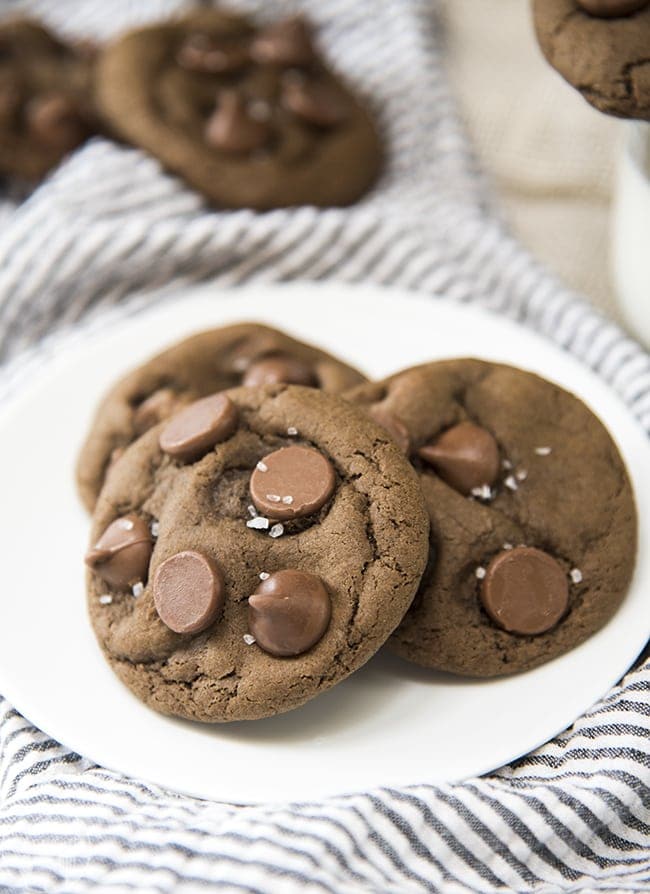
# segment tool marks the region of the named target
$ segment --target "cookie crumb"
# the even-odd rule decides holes
[[[282,503],[287,505],[291,505],[292,504],[294,499],[292,495],[286,495],[282,497]]]
[[[113,600],[113,597],[109,594],[99,595],[98,601],[100,604],[105,605],[111,604]]]
[[[255,644],[256,640],[255,639],[252,635],[247,633],[243,635],[243,640],[245,644],[249,646]]]
[[[136,582],[132,587],[132,594],[134,598],[140,597],[144,591],[144,584],[141,582]]]
[[[273,494],[269,493],[270,494],[266,494],[266,498],[271,502],[275,503],[279,503],[281,500],[281,496],[277,494]]]
[[[528,471],[525,469],[521,469],[517,471],[516,470],[515,476],[518,481],[521,482],[525,481],[528,475]]]
[[[491,488],[487,483],[478,487],[471,488],[471,495],[479,499],[487,501],[492,499],[495,496]]]
[[[293,437],[297,436],[298,432],[297,428],[293,426],[289,426],[287,430],[287,435]]]
[[[535,453],[540,456],[549,456],[552,452],[552,448],[548,446],[541,446],[535,448]]]
[[[270,574],[266,572],[262,571],[259,575],[260,580],[265,581],[263,580],[267,580],[270,576]]]
[[[504,481],[505,486],[513,492],[518,490],[518,484],[516,479],[514,475],[509,475]]]
[[[151,522],[150,529],[152,537],[156,538],[159,536],[160,526],[158,521],[155,520]]]
[[[246,522],[246,527],[257,530],[267,530],[269,527],[269,519],[261,516],[256,516]]]
[[[582,572],[577,568],[573,568],[570,572],[570,577],[573,583],[578,584],[582,582],[583,578]]]
[[[273,538],[277,538],[281,536],[284,532],[284,527],[281,523],[277,523],[272,526],[269,532],[269,536]]]
[[[475,570],[475,575],[477,579],[481,580],[485,578],[486,574],[486,569],[482,566],[478,566]]]
[[[256,465],[257,470],[261,472],[265,472],[268,471],[268,467],[263,461],[259,461]]]

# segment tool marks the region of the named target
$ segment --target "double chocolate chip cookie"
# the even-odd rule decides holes
[[[650,0],[533,0],[533,11],[536,30],[541,48],[551,65],[593,105],[601,111],[612,115],[650,120]]]
[[[15,176],[30,181],[37,181],[91,135],[97,127],[91,91],[92,63],[88,54],[62,42],[37,23],[27,20],[17,20],[0,24],[0,175]]]
[[[305,385],[337,394],[365,380],[361,373],[314,347],[302,343],[278,331],[259,324],[248,323],[203,332],[184,340],[159,354],[118,381],[101,402],[77,463],[77,482],[80,495],[87,508],[92,510],[109,468],[117,461],[126,446],[149,429],[198,397],[242,384],[252,386],[280,383]]]
[[[100,108],[117,133],[129,142],[146,149],[220,208],[252,208],[260,210],[303,204],[326,206],[350,204],[366,191],[379,172],[381,152],[372,118],[340,79],[331,72],[320,57],[307,22],[296,17],[259,30],[246,18],[214,10],[201,10],[182,19],[129,32],[104,51],[99,67],[98,90]]]
[[[580,400],[553,384],[516,368],[468,359],[437,362],[407,370],[379,383],[364,384],[346,394],[386,428],[416,468],[431,522],[430,562],[413,605],[389,643],[394,652],[418,664],[461,674],[488,677],[529,669],[573,648],[600,628],[615,612],[626,593],[634,569],[636,550],[636,512],[630,482],[617,448],[603,425]]]
[[[94,630],[111,666],[126,685],[147,704],[160,712],[205,721],[224,721],[264,717],[292,709],[336,684],[367,661],[398,625],[416,592],[428,555],[428,521],[416,473],[387,434],[350,403],[317,390],[298,386],[270,385],[263,388],[241,388],[202,398],[151,430],[129,447],[102,490],[93,519],[92,546],[88,554],[88,605]]]

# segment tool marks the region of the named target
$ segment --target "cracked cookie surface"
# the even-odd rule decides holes
[[[323,351],[298,341],[279,331],[257,323],[243,323],[202,332],[183,340],[158,354],[120,379],[102,399],[78,459],[76,473],[78,490],[85,506],[92,511],[110,466],[126,446],[150,428],[196,398],[239,385],[254,375],[257,385],[270,380],[312,385],[335,394],[365,380],[362,374]],[[297,382],[299,372],[311,380]]]
[[[636,551],[636,512],[630,481],[615,444],[599,420],[580,400],[557,386],[520,369],[469,359],[437,362],[407,370],[381,382],[363,385],[346,394],[347,398],[398,426],[410,436],[408,451],[419,477],[431,521],[431,560],[411,609],[388,644],[400,656],[425,666],[467,675],[486,677],[527,670],[575,647],[607,622],[625,596],[634,568]],[[480,594],[493,559],[523,545],[546,553],[562,568],[568,584],[568,610],[554,627],[538,635],[520,635],[501,628],[486,613]],[[440,435],[469,422],[493,435],[499,451],[499,470],[493,480],[464,493],[443,479],[450,469],[432,466],[418,455],[424,446],[441,442]]]
[[[629,14],[615,17],[601,18],[586,12],[573,0],[533,0],[534,23],[541,49],[552,66],[593,105],[602,112],[622,117],[650,120],[650,5]]]
[[[201,10],[177,20],[133,31],[120,38],[102,54],[98,79],[99,103],[106,117],[126,140],[154,154],[168,170],[180,176],[217,207],[267,209],[307,204],[325,207],[350,204],[358,199],[376,179],[381,163],[381,144],[373,120],[359,100],[320,59],[305,22],[290,21],[259,31],[248,19],[214,10]]]
[[[194,462],[182,462],[164,453],[158,444],[165,423],[154,428],[128,448],[100,496],[93,519],[91,543],[97,545],[111,524],[127,516],[130,540],[142,544],[138,519],[153,527],[155,537],[144,581],[121,588],[111,585],[91,569],[88,573],[88,606],[92,624],[107,659],[121,680],[144,702],[163,713],[205,721],[227,721],[268,716],[295,708],[357,670],[378,650],[402,619],[417,589],[427,559],[428,521],[416,474],[385,432],[347,402],[314,389],[277,385],[258,389],[240,388],[227,392],[239,416],[236,430]],[[250,639],[248,598],[287,569],[319,577],[331,601],[331,620],[317,644],[295,657],[274,657]],[[252,528],[250,478],[264,458],[285,447],[301,447],[320,452],[335,469],[335,486],[322,491],[325,502],[312,513],[282,522],[281,536],[274,536],[271,527]],[[221,571],[223,609],[209,628],[192,635],[175,633],[158,616],[153,592],[157,573],[165,561],[187,551],[197,552]]]

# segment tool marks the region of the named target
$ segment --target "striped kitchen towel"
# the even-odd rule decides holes
[[[441,63],[441,37],[434,0],[308,0],[298,3],[239,0],[230,5],[274,16],[302,7],[318,22],[321,40],[330,57],[375,107],[390,151],[387,171],[373,192],[351,209],[316,210],[308,207],[262,213],[214,211],[141,152],[97,138],[79,151],[26,200],[5,190],[0,197],[0,357],[4,362],[0,383],[4,393],[40,369],[65,329],[81,331],[106,307],[133,312],[125,297],[138,291],[140,306],[157,286],[209,280],[221,286],[301,277],[393,285],[460,302],[478,302],[541,332],[596,370],[620,395],[650,434],[650,357],[618,329],[550,276],[513,240],[497,216],[455,111]],[[646,660],[568,731],[526,758],[487,777],[453,785],[385,789],[299,805],[239,807],[181,796],[100,768],[43,735],[0,698],[0,892],[188,892],[195,891],[419,894],[423,892],[546,892],[641,891],[650,889],[650,666]],[[68,34],[106,37],[120,28],[178,9],[175,0],[3,0],[2,9],[37,13]]]

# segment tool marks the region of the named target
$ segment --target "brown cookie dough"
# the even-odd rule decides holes
[[[206,331],[186,339],[159,354],[121,379],[102,400],[77,462],[77,484],[84,506],[92,510],[109,468],[128,444],[150,428],[199,397],[242,384],[251,385],[282,383],[311,385],[336,394],[365,380],[360,373],[317,348],[301,343],[278,331],[259,324],[247,323]]]
[[[602,112],[622,117],[650,120],[650,4],[596,0],[585,1],[582,5],[575,0],[533,0],[534,23],[541,49],[552,66],[593,105]],[[588,12],[587,5],[594,11]]]
[[[93,519],[88,578],[88,606],[94,630],[108,660],[120,679],[149,706],[164,713],[205,721],[227,721],[268,716],[295,708],[354,672],[374,654],[400,622],[417,589],[427,559],[429,523],[415,472],[388,436],[353,405],[315,389],[278,385],[260,389],[240,388],[227,392],[238,418],[236,431],[215,433],[216,443],[192,462],[173,458],[159,447],[168,422],[157,426],[129,447],[101,493]],[[281,450],[307,450],[331,466],[335,477],[334,490],[322,487],[322,467],[306,468],[310,491],[317,495],[306,516],[302,507],[293,519],[258,516],[250,495],[251,477],[272,467],[268,457]],[[140,582],[129,584],[142,554],[133,555],[134,544],[143,542],[137,519],[151,528],[154,542],[150,563]],[[293,468],[276,466],[272,486],[279,491],[276,506],[292,505]],[[120,550],[129,551],[124,561],[115,563]],[[102,551],[112,549],[102,566]]]
[[[634,568],[636,549],[636,512],[630,482],[616,446],[599,420],[574,396],[535,375],[511,367],[469,359],[436,362],[402,372],[381,382],[362,385],[345,396],[370,411],[378,411],[406,428],[411,442],[411,460],[418,472],[431,523],[431,558],[417,597],[389,644],[397,654],[420,665],[485,678],[530,669],[575,647],[607,622],[625,596]],[[492,464],[492,440],[498,445],[499,467]],[[481,485],[472,475],[479,468]],[[453,444],[456,448],[455,464],[451,464]],[[442,442],[446,450],[430,450]]]
[[[16,176],[28,181],[37,181],[93,133],[97,126],[92,93],[93,62],[88,54],[62,42],[36,22],[21,19],[0,23],[0,175]]]
[[[201,10],[181,19],[127,33],[102,54],[98,78],[99,103],[106,117],[126,140],[146,149],[218,207],[266,209],[303,204],[322,206],[346,205],[358,199],[374,181],[380,168],[380,145],[372,118],[346,86],[329,70],[319,56],[307,24],[301,19],[289,20],[259,31],[246,19],[214,10]]]

